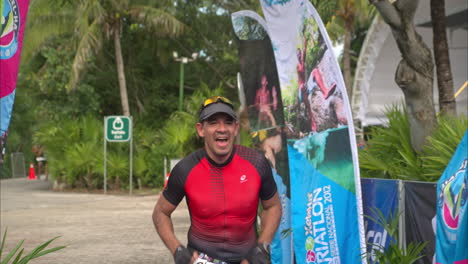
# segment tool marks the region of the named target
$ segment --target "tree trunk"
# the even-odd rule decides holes
[[[346,25],[346,29],[345,36],[343,50],[343,70],[344,80],[348,96],[349,101],[353,100],[352,99],[352,88],[351,67],[351,62],[350,58],[351,42],[352,27]]]
[[[385,22],[390,26],[402,57],[395,74],[395,81],[402,90],[404,94],[406,107],[410,124],[412,146],[416,151],[420,151],[424,143],[426,138],[432,131],[436,123],[436,118],[433,99],[433,66],[431,52],[427,46],[422,40],[420,35],[416,32],[413,20],[419,1],[415,0],[400,0],[391,2],[387,0],[371,0],[374,5],[382,16]]]
[[[433,38],[434,54],[436,67],[438,88],[439,100],[439,111],[444,114],[455,115],[456,113],[456,102],[454,96],[453,83],[453,79],[450,65],[449,50],[448,48],[445,21],[445,0],[430,0],[431,10],[431,14],[433,30]]]
[[[128,94],[127,90],[126,83],[124,68],[122,54],[120,39],[120,25],[117,25],[115,30],[114,33],[114,44],[117,67],[118,74],[118,78],[120,90],[121,100],[123,112],[123,115],[128,116],[130,116],[130,113],[128,99]]]

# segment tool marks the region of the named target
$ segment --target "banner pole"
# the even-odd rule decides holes
[[[405,228],[406,230],[405,217],[405,193],[404,184],[402,180],[398,180],[399,194],[399,205],[398,203],[399,211],[399,224],[398,233],[399,239],[398,243],[400,247],[403,247],[406,251],[406,235]]]

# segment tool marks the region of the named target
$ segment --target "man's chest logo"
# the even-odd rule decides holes
[[[242,175],[240,178],[240,183],[244,183],[248,181],[247,176],[246,175]]]

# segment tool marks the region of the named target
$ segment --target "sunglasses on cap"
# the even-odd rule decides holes
[[[230,106],[231,108],[235,108],[233,107],[233,103],[230,100],[225,97],[221,96],[214,96],[205,100],[203,104],[202,105],[202,109],[203,109],[212,104],[215,103],[221,102],[226,104]]]

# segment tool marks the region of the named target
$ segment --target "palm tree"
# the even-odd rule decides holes
[[[157,36],[177,36],[183,32],[185,26],[173,16],[162,9],[155,8],[148,5],[141,5],[137,4],[138,1],[122,0],[81,0],[78,6],[78,14],[83,14],[83,16],[78,17],[76,21],[78,26],[78,34],[80,41],[73,65],[73,72],[69,88],[74,89],[86,65],[86,61],[92,53],[102,47],[103,34],[107,37],[113,37],[115,55],[116,59],[118,76],[123,114],[129,117],[130,111],[128,101],[128,94],[126,84],[121,44],[122,28],[128,20],[146,27]],[[148,1],[139,1],[146,4],[148,4]]]
[[[433,37],[434,55],[436,67],[439,96],[439,109],[441,113],[456,115],[456,102],[454,97],[453,84],[453,79],[450,64],[449,51],[447,42],[447,38],[445,22],[445,0],[430,0],[431,10],[431,14],[433,30]]]
[[[338,31],[344,30],[343,49],[342,66],[343,64],[343,74],[345,85],[347,89],[348,97],[351,101],[352,95],[352,68],[351,64],[352,42],[356,31],[360,26],[362,24],[367,24],[366,28],[368,28],[375,14],[375,9],[368,2],[368,0],[340,0],[337,3],[336,19],[332,21],[337,24],[343,29]]]
[[[47,36],[54,36],[65,32],[72,33],[77,45],[70,81],[67,89],[74,90],[86,69],[87,63],[92,56],[101,52],[105,40],[112,38],[116,61],[123,114],[129,117],[130,113],[121,43],[123,28],[133,23],[140,27],[147,29],[149,33],[157,37],[174,37],[179,35],[185,30],[186,26],[163,8],[158,8],[149,0],[134,1],[126,0],[81,0],[65,4],[58,10],[62,10],[63,16],[55,17],[51,9],[47,9],[46,0],[37,0],[32,2],[32,7],[37,6],[39,10],[35,19],[42,17],[44,22],[38,30],[46,33],[40,38],[38,43],[34,43],[36,47],[43,43]],[[56,29],[49,31],[44,30],[44,25],[55,25]],[[29,32],[37,31],[35,22],[31,22]],[[172,3],[168,1],[160,1],[158,5],[165,4],[171,7]]]
[[[49,0],[31,0],[28,11],[27,21],[24,38],[21,58],[23,62],[29,63],[36,54],[42,45],[46,43],[52,37],[72,32],[74,26],[72,17],[75,15],[73,8],[63,5],[51,5]]]

